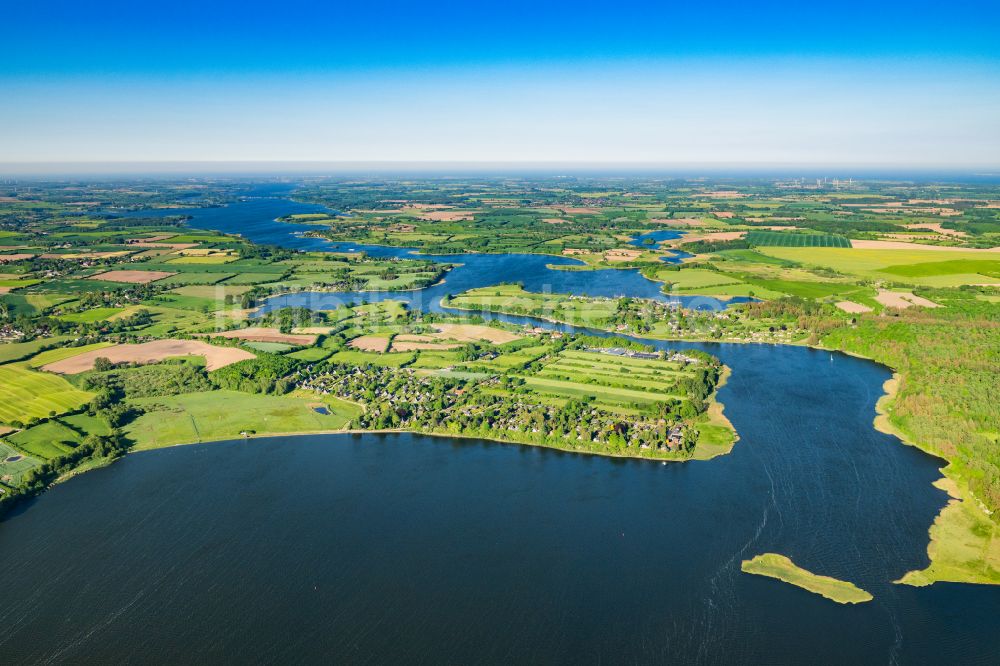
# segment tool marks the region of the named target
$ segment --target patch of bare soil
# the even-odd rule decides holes
[[[171,357],[188,356],[203,356],[206,360],[206,368],[211,371],[243,360],[255,358],[254,354],[238,348],[214,346],[198,340],[157,340],[139,344],[122,344],[90,351],[45,365],[42,370],[60,374],[78,374],[92,369],[97,358],[106,358],[113,363],[155,363]]]
[[[354,339],[349,342],[348,346],[362,351],[379,352],[383,352],[387,351],[389,344],[389,338],[382,336],[374,336],[366,335]]]
[[[138,284],[146,284],[175,275],[176,273],[161,271],[123,270],[109,271],[90,276],[86,279],[121,283]]]
[[[875,298],[876,301],[888,307],[904,309],[914,306],[919,306],[931,308],[941,307],[940,305],[929,300],[915,295],[910,292],[901,292],[879,289],[878,294]]]

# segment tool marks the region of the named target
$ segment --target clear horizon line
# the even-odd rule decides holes
[[[229,173],[235,175],[246,173],[281,175],[280,171],[297,175],[327,172],[390,171],[423,171],[464,170],[479,172],[493,170],[508,171],[520,169],[532,171],[544,170],[589,171],[609,170],[614,171],[697,171],[769,172],[795,170],[820,171],[839,171],[841,176],[849,176],[851,170],[859,174],[877,172],[916,173],[963,173],[974,176],[1000,176],[1000,163],[811,162],[799,161],[718,161],[688,162],[650,161],[520,160],[274,160],[49,160],[0,162],[0,173],[6,177],[23,176],[123,175],[129,173],[137,175],[174,175],[187,172],[193,175]]]
[[[542,160],[453,160],[431,159],[425,160],[403,159],[378,159],[356,160],[314,159],[165,159],[161,160],[16,160],[0,161],[0,166],[84,164],[360,164],[569,164],[618,165],[622,164],[679,166],[720,165],[799,165],[822,166],[898,166],[981,167],[988,163],[926,162],[904,162],[796,161],[732,160],[679,161],[657,160],[566,160],[562,159]],[[1000,168],[1000,162],[989,165]]]

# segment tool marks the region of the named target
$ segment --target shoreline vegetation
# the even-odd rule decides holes
[[[866,591],[849,582],[811,572],[794,564],[787,556],[775,553],[765,553],[748,560],[742,560],[741,570],[746,573],[773,578],[808,591],[841,604],[857,604],[872,601],[874,597]]]

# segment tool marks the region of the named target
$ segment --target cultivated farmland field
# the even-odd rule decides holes
[[[536,374],[523,377],[526,385],[539,393],[561,397],[591,397],[606,405],[642,405],[674,399],[683,399],[679,393],[674,391],[677,381],[685,375],[678,364],[657,359],[635,358],[586,351],[564,350],[544,364],[543,368]]]
[[[851,248],[851,243],[846,237],[826,234],[789,233],[770,231],[752,231],[747,234],[746,239],[751,246],[790,247],[824,247]]]
[[[99,348],[74,355],[47,363],[44,367],[45,371],[63,374],[77,374],[91,369],[98,358],[106,358],[113,363],[144,363],[157,362],[171,357],[202,356],[206,359],[206,366],[208,370],[218,369],[239,361],[254,358],[252,353],[237,348],[216,346],[204,342],[191,340],[157,340],[139,344],[103,345]]]
[[[92,399],[94,394],[74,388],[64,379],[54,375],[34,371],[23,364],[7,364],[0,367],[0,386],[4,386],[4,400],[0,401],[0,422],[7,423],[14,421],[26,422],[30,419],[48,417],[51,411],[60,414],[77,409]]]
[[[896,282],[932,286],[959,286],[963,284],[980,284],[1000,282],[994,275],[1000,268],[1000,261],[986,255],[958,249],[950,250],[939,248],[928,250],[916,246],[912,249],[807,248],[777,247],[761,248],[761,252],[769,256],[792,261],[799,264],[832,269],[841,273]]]
[[[124,311],[124,308],[114,307],[94,308],[80,312],[72,313],[58,316],[60,320],[76,323],[90,323],[108,320]]]
[[[48,338],[40,338],[32,341],[19,343],[11,343],[0,345],[0,363],[4,363],[22,360],[34,354],[42,347],[61,343],[71,339],[71,336],[56,336]]]

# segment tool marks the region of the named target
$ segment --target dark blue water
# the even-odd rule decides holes
[[[629,244],[646,249],[660,249],[664,241],[680,238],[684,232],[673,230],[658,230],[636,236]],[[667,256],[661,256],[660,260],[666,263],[673,264],[679,264],[685,259],[695,255],[679,250],[670,250],[671,254]],[[650,245],[645,242],[647,239],[653,241]]]
[[[683,234],[683,232],[669,229],[664,229],[645,233],[637,236],[630,242],[631,245],[643,248],[658,249],[664,241],[679,239]],[[647,243],[647,239],[653,241],[651,244]]]
[[[947,498],[931,486],[941,463],[870,426],[886,369],[861,359],[797,347],[655,343],[659,348],[697,347],[718,355],[734,372],[719,396],[742,438],[731,454],[712,461],[670,464],[589,457],[526,447],[405,435],[310,436],[227,442],[142,453],[57,486],[0,525],[0,652],[8,663],[64,662],[465,663],[888,663],[995,664],[1000,653],[1000,588],[945,584],[919,589],[891,584],[908,570],[926,566],[927,529]],[[794,587],[739,572],[740,560],[768,550],[784,553],[806,568],[856,582],[876,596],[870,604],[844,607]]]

